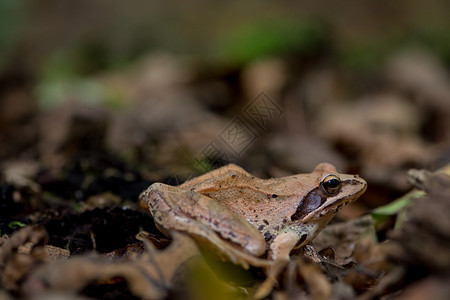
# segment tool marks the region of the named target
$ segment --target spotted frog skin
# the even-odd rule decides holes
[[[178,186],[171,186],[160,183],[154,183],[140,195],[140,200],[146,203],[158,227],[165,232],[175,230],[186,233],[198,240],[209,244],[223,257],[246,268],[250,265],[269,268],[275,263],[285,265],[289,260],[290,252],[310,242],[329,222],[341,207],[357,199],[366,189],[367,183],[357,175],[339,174],[334,166],[327,163],[321,163],[311,173],[294,175],[280,178],[262,179],[253,176],[241,168],[233,164],[225,166],[188,181]],[[268,272],[273,274],[279,271]]]

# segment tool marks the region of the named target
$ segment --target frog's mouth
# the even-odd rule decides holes
[[[339,192],[334,196],[330,196],[324,192],[318,187],[309,192],[302,200],[298,206],[296,212],[291,217],[292,221],[300,220],[303,224],[314,219],[319,219],[325,216],[333,216],[341,208],[347,204],[354,201],[365,192],[367,185],[365,181],[360,178],[352,178],[341,182],[341,187]]]

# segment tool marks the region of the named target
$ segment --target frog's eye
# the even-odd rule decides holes
[[[341,182],[338,176],[331,174],[326,176],[325,176],[321,183],[320,182],[320,186],[323,192],[325,192],[327,194],[332,195],[336,194],[339,190],[341,186]]]

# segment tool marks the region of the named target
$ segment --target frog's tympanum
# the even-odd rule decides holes
[[[339,174],[334,166],[321,162],[312,173],[294,175],[282,178],[260,179],[253,176],[238,166],[231,164],[212,171],[175,187],[159,183],[154,184],[141,194],[140,199],[147,203],[157,225],[163,231],[175,230],[187,233],[200,241],[205,241],[227,259],[246,268],[250,265],[268,268],[268,275],[273,279],[280,271],[280,266],[284,267],[289,260],[290,251],[301,247],[311,241],[327,224],[341,207],[357,199],[365,191],[367,183],[357,175]]]

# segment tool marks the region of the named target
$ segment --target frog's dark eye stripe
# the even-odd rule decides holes
[[[325,176],[320,184],[320,186],[321,190],[327,194],[332,195],[336,194],[339,190],[341,186],[341,182],[338,176],[334,175],[335,174],[332,174]]]

